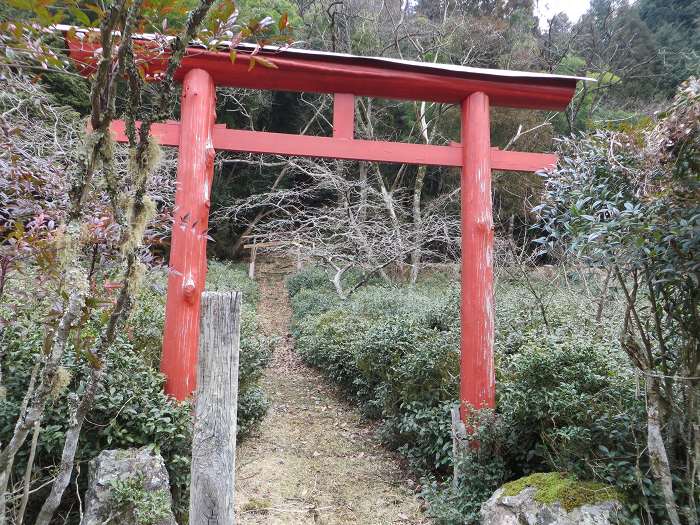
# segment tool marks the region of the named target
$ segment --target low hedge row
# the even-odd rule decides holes
[[[449,411],[458,399],[459,371],[459,287],[437,276],[414,287],[395,287],[377,284],[361,289],[348,300],[338,299],[321,269],[308,269],[287,280],[293,308],[293,331],[297,353],[339,385],[368,417],[381,420],[381,435],[386,444],[398,450],[424,480],[424,493],[431,501],[431,514],[441,523],[477,523],[479,506],[501,483],[532,472],[556,470],[572,472],[583,479],[594,479],[617,486],[623,492],[634,493],[637,489],[636,443],[644,442],[643,402],[635,394],[635,384],[612,334],[612,324],[601,327],[581,316],[580,298],[563,289],[548,299],[546,324],[526,286],[516,281],[501,283],[497,293],[497,414],[481,413],[480,451],[462,460],[463,481],[456,494],[446,480],[453,466]]]

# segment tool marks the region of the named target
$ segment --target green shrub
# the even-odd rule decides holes
[[[287,288],[290,295],[292,297],[305,290],[323,290],[336,294],[335,289],[331,281],[331,276],[334,274],[332,269],[325,270],[321,267],[311,266],[291,276],[287,280]],[[382,282],[380,277],[376,275],[367,276],[365,272],[360,270],[351,268],[344,273],[341,280],[343,289],[347,291],[351,290],[357,285],[369,285],[378,284]]]
[[[456,485],[451,478],[441,479],[429,474],[422,479],[422,496],[429,502],[428,515],[438,524],[450,525],[480,523],[479,514],[481,504],[492,495],[495,490],[510,477],[501,453],[502,446],[507,430],[502,420],[493,411],[484,410],[474,414],[469,424],[473,431],[466,438],[471,441],[457,459],[451,458],[460,474]]]
[[[249,278],[246,265],[234,263],[210,260],[208,266],[206,284],[206,289],[212,291],[240,291],[243,295],[243,300],[247,308],[251,308],[254,312],[255,306],[259,301],[259,291],[257,283]]]
[[[146,490],[144,475],[136,475],[124,480],[114,480],[111,487],[113,504],[114,508],[125,514],[123,521],[139,525],[157,525],[170,516],[170,494],[164,489],[153,491]]]
[[[427,474],[435,472],[442,474],[447,473],[452,464],[452,444],[450,430],[450,410],[455,403],[447,401],[437,404],[430,404],[423,402],[404,403],[396,415],[384,417],[380,431],[380,434],[387,445],[398,450],[408,461],[411,468],[419,474]]]
[[[264,391],[259,386],[255,385],[238,393],[237,414],[237,422],[238,426],[237,431],[238,436],[244,436],[254,429],[267,413],[269,402]]]
[[[293,312],[292,321],[292,332],[295,336],[299,335],[300,324],[316,317],[340,304],[340,300],[336,294],[317,289],[305,289],[300,291],[291,298]]]
[[[294,333],[298,354],[339,385],[367,416],[381,420],[380,434],[387,445],[398,450],[423,479],[424,495],[430,502],[431,515],[439,523],[477,523],[480,504],[507,480],[538,471],[567,471],[584,480],[594,480],[611,485],[630,496],[631,507],[642,502],[651,507],[657,504],[652,483],[645,479],[646,492],[640,499],[637,443],[644,443],[643,401],[636,396],[635,383],[608,322],[599,327],[590,318],[590,305],[574,290],[541,282],[530,283],[542,288],[547,317],[546,323],[532,294],[520,281],[503,282],[498,286],[496,323],[497,413],[475,424],[480,447],[457,461],[463,478],[455,489],[445,478],[453,469],[450,412],[459,395],[459,288],[443,279],[412,287],[397,288],[372,284],[342,302],[314,270],[307,270],[312,276],[296,275],[294,283],[306,283],[292,294]]]
[[[341,386],[351,396],[357,394],[354,384],[355,379],[359,377],[360,372],[356,365],[354,342],[361,336],[362,326],[346,315],[342,308],[330,310],[320,316],[310,316],[297,326],[299,333],[296,348],[300,355],[309,363],[320,368],[323,367],[326,375]]]
[[[186,515],[188,505],[191,440],[191,406],[187,403],[176,403],[163,393],[163,378],[158,369],[160,357],[166,282],[165,273],[153,270],[149,274],[126,326],[108,355],[109,371],[92,409],[87,416],[76,455],[77,463],[83,465],[106,449],[139,447],[152,444],[163,456],[170,476],[176,515]],[[244,294],[239,379],[238,420],[238,435],[242,436],[251,431],[266,413],[268,402],[259,385],[261,375],[270,358],[272,341],[261,335],[255,316],[255,302],[258,298],[257,285],[249,280],[240,266],[215,262],[210,265],[210,289],[242,290]],[[0,368],[3,372],[3,391],[0,397],[0,442],[7,442],[11,435],[34,364],[42,351],[43,331],[40,321],[42,306],[21,310],[14,323],[0,330]],[[67,426],[67,419],[71,404],[80,391],[89,370],[84,360],[71,345],[66,352],[60,375],[62,379],[43,418],[35,463],[35,469],[51,469],[59,464]],[[29,448],[26,444],[15,460],[15,474],[18,478],[23,475]],[[78,479],[82,490],[86,486],[87,468],[83,468]],[[90,325],[103,322],[96,313],[83,332],[90,332]],[[32,496],[37,504],[45,493],[39,491]],[[70,505],[70,497],[67,493],[64,504]],[[29,512],[37,506],[30,503]]]
[[[623,413],[640,407],[634,396],[634,384],[631,376],[614,358],[616,351],[613,345],[580,334],[563,332],[548,334],[538,330],[532,330],[524,333],[517,352],[503,357],[499,362],[497,400],[499,411],[517,435],[517,442],[512,445],[514,459],[524,472],[543,470],[553,460],[561,464],[562,470],[570,469],[581,460],[586,452],[608,442],[606,435],[595,435],[596,421],[610,413]]]
[[[132,311],[127,323],[125,331],[133,343],[134,347],[148,364],[157,369],[159,366],[162,346],[163,330],[165,318],[165,305],[167,285],[165,273],[158,272],[154,274],[150,274],[139,294],[135,307]]]
[[[177,511],[186,511],[189,480],[189,460],[191,444],[191,418],[189,405],[175,403],[163,393],[163,376],[143,361],[124,337],[120,337],[108,355],[110,370],[92,408],[87,417],[76,455],[76,461],[85,464],[105,449],[138,447],[152,444],[163,456],[169,472]],[[0,402],[0,441],[7,442],[19,412],[21,400],[26,390],[33,365],[42,349],[42,335],[20,325],[5,329],[0,337],[0,344],[4,350],[2,369],[8,370],[11,362],[13,372],[5,381],[6,395]],[[59,463],[68,421],[69,407],[89,371],[85,362],[70,348],[62,364],[63,388],[57,391],[43,419],[35,464],[37,468],[50,468]],[[23,472],[28,451],[26,446],[17,457],[15,465],[17,476]],[[86,468],[81,474],[81,486],[86,482]]]
[[[300,292],[306,290],[322,290],[333,291],[332,285],[327,274],[323,269],[316,267],[310,267],[289,277],[286,282],[288,291],[291,297],[295,297]]]
[[[662,506],[655,483],[647,477],[649,472],[648,461],[643,453],[646,436],[646,424],[643,398],[637,394],[635,378],[626,367],[615,344],[571,330],[562,330],[554,334],[546,334],[537,329],[525,333],[517,352],[500,360],[497,396],[498,410],[509,432],[503,445],[508,469],[519,476],[535,472],[552,470],[569,472],[583,480],[595,480],[612,486],[625,495],[630,509],[637,511],[642,504],[648,506],[651,511]]]
[[[489,432],[479,432],[479,450],[475,449],[466,454],[458,460],[458,468],[461,474],[457,484],[453,484],[451,479],[439,480],[432,476],[428,476],[423,479],[423,485],[422,495],[429,503],[428,514],[437,525],[480,524],[480,507],[508,477],[508,472],[502,458],[491,445],[498,440],[490,433],[493,429],[492,424],[485,427]]]

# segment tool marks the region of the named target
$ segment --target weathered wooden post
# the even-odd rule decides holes
[[[458,489],[462,474],[460,470],[461,466],[460,461],[469,444],[468,436],[465,424],[460,413],[460,406],[454,406],[451,411],[451,430],[453,442],[453,478],[452,482],[453,488]]]
[[[240,336],[241,292],[205,292],[202,296],[198,367],[192,452],[189,525],[235,524],[234,494],[235,486],[235,464],[237,403]]]

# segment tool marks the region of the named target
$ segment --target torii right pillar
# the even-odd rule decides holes
[[[470,408],[495,408],[495,380],[493,347],[494,337],[493,260],[493,230],[491,184],[491,162],[489,100],[487,94],[476,92],[464,99],[461,108],[461,141],[463,149],[463,161],[461,175],[461,224],[462,246],[461,275],[461,307],[460,408],[462,419],[466,420]]]

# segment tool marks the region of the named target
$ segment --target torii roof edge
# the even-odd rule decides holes
[[[191,69],[203,69],[209,72],[217,85],[223,86],[284,91],[326,93],[349,93],[360,96],[405,100],[421,100],[451,103],[458,103],[473,92],[481,91],[487,94],[492,105],[519,108],[557,110],[564,110],[574,95],[577,81],[591,79],[569,76],[506,70],[485,69],[454,65],[426,63],[379,57],[370,57],[292,48],[265,48],[260,55],[275,63],[277,70],[259,65],[249,72],[250,54],[255,47],[251,44],[242,44],[237,47],[238,53],[236,61],[232,64],[229,52],[208,51],[195,44],[189,47],[176,76],[179,81]],[[89,73],[95,65],[94,51],[97,45],[71,36],[72,30],[78,33],[94,32],[95,30],[59,25],[55,29],[64,32],[72,58],[83,65],[83,73]],[[163,69],[168,55],[161,54],[149,61],[148,73],[153,73]],[[135,41],[154,42],[154,35],[134,35]]]

